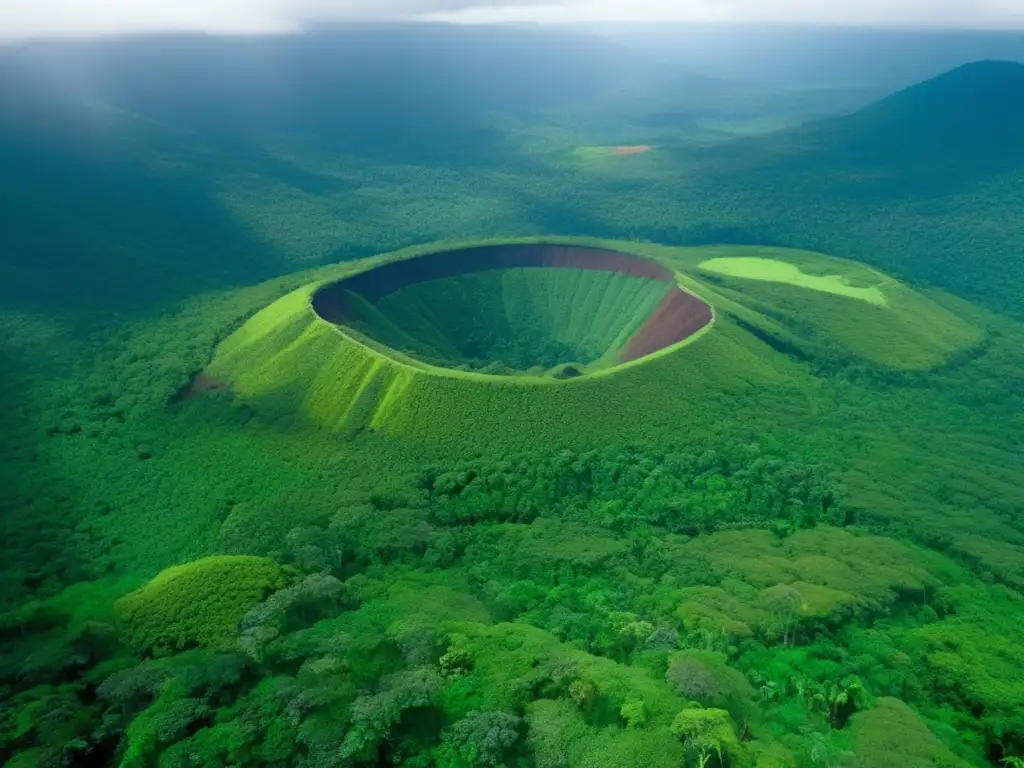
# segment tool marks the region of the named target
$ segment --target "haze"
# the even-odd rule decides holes
[[[1024,0],[0,0],[0,767],[37,768],[1024,768]]]
[[[874,26],[905,26],[1004,29],[1024,27],[1024,3],[1020,0],[839,0],[827,4],[812,0],[645,0],[627,3],[620,0],[493,0],[382,0],[375,2],[356,0],[184,0],[172,4],[154,0],[95,0],[83,4],[74,0],[9,0],[0,7],[0,38],[13,39],[60,36],[88,36],[140,32],[193,31],[222,34],[290,33],[321,22],[364,20],[441,20],[461,22],[524,21],[553,22],[610,21],[705,21],[803,23]]]

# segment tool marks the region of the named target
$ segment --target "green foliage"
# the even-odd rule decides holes
[[[720,709],[691,708],[682,710],[672,722],[671,731],[682,741],[690,763],[701,768],[713,764],[723,766],[731,766],[741,753],[742,748],[736,735],[735,724],[727,712]]]
[[[159,654],[195,646],[223,647],[232,643],[240,622],[250,607],[272,591],[284,586],[284,574],[280,566],[268,559],[244,556],[217,556],[166,569],[140,589],[120,599],[115,608],[117,620],[131,645]]]
[[[618,532],[652,526],[680,534],[764,525],[786,520],[794,529],[822,522],[845,523],[846,511],[839,497],[840,490],[823,468],[794,458],[765,455],[759,448],[738,446],[728,453],[684,449],[669,442],[656,447],[647,445],[615,445],[582,453],[567,451],[535,455],[528,464],[507,459],[493,463],[471,462],[443,473],[428,467],[420,474],[420,483],[436,500],[435,521],[448,525],[475,522],[530,522],[541,516],[581,522],[595,521]]]
[[[1020,714],[1024,696],[1024,677],[1019,640],[1022,629],[1020,594],[998,587],[965,586],[940,589],[935,606],[945,614],[942,619],[897,633],[897,647],[923,661],[916,671],[935,694],[937,701],[926,711],[930,716],[947,724],[958,731],[979,729],[985,740],[999,741],[1007,752],[1015,752],[1024,748],[1024,738],[1020,731]]]
[[[427,668],[398,673],[383,678],[378,693],[360,695],[352,704],[350,715],[350,727],[340,748],[342,756],[363,759],[371,758],[380,744],[397,724],[406,710],[426,707],[434,702],[443,684],[442,679],[434,670]]]
[[[853,716],[849,726],[858,765],[867,768],[896,765],[912,768],[934,766],[941,768],[959,768],[967,764],[944,747],[911,710],[899,699],[883,698],[872,708]]]
[[[938,284],[989,307],[1021,313],[1020,167],[978,165],[980,141],[929,163],[922,145],[875,151],[892,129],[884,110],[846,123],[694,152],[677,137],[626,163],[580,163],[571,148],[600,141],[542,124],[508,136],[488,165],[426,157],[399,167],[287,137],[234,147],[120,115],[102,124],[132,139],[54,155],[0,138],[9,186],[2,238],[13,258],[0,263],[0,506],[4,511],[2,599],[11,607],[0,628],[0,760],[4,765],[315,766],[363,764],[532,764],[540,768],[667,766],[728,760],[737,765],[986,765],[1024,753],[1022,629],[1022,329],[1014,322],[922,286]],[[309,287],[366,265],[336,264],[241,290],[238,286],[310,266],[450,236],[453,242],[403,251],[404,257],[500,232],[619,248],[663,261],[718,310],[714,329],[679,351],[606,373],[584,367],[533,383],[434,371],[349,344],[309,317]],[[565,292],[584,284],[567,272],[556,287],[522,273],[460,281],[460,287],[509,293],[502,307],[446,293],[403,297],[451,310],[439,325],[453,335],[468,308],[491,311],[486,352],[525,368],[539,348],[536,316],[562,334],[538,359],[598,354],[652,299],[617,277],[552,305],[540,300],[543,286]],[[792,285],[710,274],[699,266],[711,259],[772,259],[819,279],[839,275],[859,290],[876,285],[873,269],[792,248],[653,246],[662,243],[772,242],[862,259],[904,280],[880,285],[886,307]],[[230,381],[232,390],[182,397],[202,369]],[[165,567],[185,562],[122,601],[114,601]],[[963,121],[931,120],[925,127],[956,133]],[[550,231],[635,241],[544,237]],[[278,562],[305,574],[289,587]],[[857,154],[858,135],[875,154]]]
[[[355,325],[375,340],[436,365],[494,372],[487,367],[499,363],[514,371],[545,371],[560,363],[575,362],[585,366],[606,357],[614,365],[617,353],[646,320],[669,289],[664,283],[611,271],[538,267],[494,270],[417,283],[384,296],[373,305],[364,301]]]
[[[665,679],[685,701],[696,702],[702,706],[728,710],[735,720],[742,722],[751,711],[755,691],[742,673],[728,666],[726,657],[719,653],[695,650],[688,650],[671,654]]]
[[[320,573],[308,576],[295,584],[275,592],[265,601],[252,607],[240,621],[239,648],[258,662],[262,662],[265,646],[291,627],[308,625],[325,611],[329,611],[339,604],[343,588],[339,580],[327,574]]]
[[[520,718],[503,712],[485,712],[473,711],[454,724],[446,738],[453,747],[462,764],[469,766],[493,766],[504,764],[503,755],[517,743],[520,737]]]

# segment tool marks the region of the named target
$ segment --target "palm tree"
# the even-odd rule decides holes
[[[1002,759],[1001,763],[1009,768],[1024,768],[1024,757],[1010,756]]]
[[[812,707],[821,710],[826,716],[830,726],[836,726],[842,706],[852,701],[857,709],[864,707],[866,695],[864,688],[856,678],[851,677],[845,679],[838,683],[831,682],[826,685],[816,684],[810,697]]]
[[[840,707],[846,704],[850,698],[850,692],[840,685],[831,684],[829,688],[827,696],[829,722],[832,726],[836,726]]]
[[[801,678],[798,678],[793,681],[793,688],[795,694],[801,702],[805,701],[808,695],[808,686],[805,680]]]
[[[832,739],[832,733],[831,729],[827,734],[816,732],[810,734],[811,747],[810,752],[811,761],[813,765],[821,765],[825,768],[836,768],[849,765],[855,756],[852,752],[840,748]]]
[[[760,686],[759,693],[762,702],[766,703],[774,701],[778,698],[779,693],[776,685],[772,682],[768,682]]]

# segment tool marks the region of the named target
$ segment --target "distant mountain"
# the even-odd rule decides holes
[[[958,166],[997,165],[1003,167],[1024,161],[1024,64],[1009,62],[980,62],[965,65],[931,80],[905,89],[850,116],[826,120],[802,129],[802,137],[829,151],[846,155],[848,160],[891,163],[901,167],[942,162]]]
[[[743,241],[776,242],[862,260],[913,281],[937,285],[998,310],[1024,317],[1024,224],[1019,213],[1024,207],[1024,64],[988,61],[964,65],[933,79],[905,89],[848,116],[826,119],[768,136],[733,142],[701,152],[701,193],[708,205],[733,212]]]
[[[766,83],[783,88],[815,88],[858,85],[890,91],[928,79],[968,61],[999,60],[1024,61],[1024,31],[831,27],[800,25],[711,23],[692,24],[617,24],[596,24],[588,28],[651,57],[692,72],[732,80]]]
[[[932,191],[949,191],[949,187],[934,186],[962,183],[982,175],[1005,172],[1024,165],[1024,63],[988,61],[963,65],[940,76],[902,90],[849,115],[825,119],[767,136],[738,142],[711,152],[709,162],[728,164],[746,174],[754,170],[774,176],[795,174],[823,180],[836,178],[845,185],[851,179],[876,182],[872,190],[896,184],[902,192],[928,187]]]

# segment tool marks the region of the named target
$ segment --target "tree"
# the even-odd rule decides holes
[[[854,756],[852,752],[838,744],[833,737],[834,732],[830,731],[827,735],[817,731],[811,734],[810,739],[809,755],[812,764],[826,768],[836,768],[840,766],[849,765]]]
[[[275,627],[264,625],[258,625],[245,628],[239,638],[239,649],[258,664],[262,664],[264,660],[264,650],[267,645],[279,636],[279,630]]]
[[[675,628],[664,625],[655,628],[653,632],[647,637],[643,647],[645,650],[662,651],[673,651],[679,648],[679,635]]]
[[[672,663],[667,671],[665,676],[666,680],[677,692],[680,696],[689,701],[694,701],[707,705],[719,702],[725,697],[727,692],[724,686],[719,682],[706,665],[693,658],[683,658]]]
[[[396,642],[407,664],[411,666],[418,666],[432,663],[438,660],[440,644],[440,637],[438,632],[432,627],[423,626],[412,629],[396,638]]]
[[[681,739],[689,759],[701,768],[708,766],[714,757],[721,767],[728,765],[730,760],[738,754],[741,747],[736,735],[734,722],[727,711],[719,709],[684,709],[676,717],[671,726],[672,733]]]
[[[285,537],[287,551],[297,567],[307,572],[317,572],[329,570],[340,570],[343,563],[344,547],[332,540],[331,532],[315,526],[303,526],[291,530]]]
[[[797,619],[802,601],[800,593],[793,587],[783,584],[778,584],[763,593],[768,608],[777,627],[781,623],[782,633],[782,641],[784,645],[792,645],[796,640]]]
[[[647,715],[646,706],[643,700],[638,698],[629,698],[624,702],[620,708],[620,715],[626,723],[627,727],[634,728],[642,727],[647,722]]]
[[[859,680],[853,677],[847,677],[837,683],[833,681],[826,684],[816,685],[810,698],[811,705],[825,714],[830,725],[834,727],[841,727],[850,714],[854,711],[870,705],[870,697]]]
[[[295,624],[308,625],[338,605],[344,592],[344,586],[337,578],[325,573],[311,574],[293,585],[277,591],[263,602],[252,607],[245,615],[240,625],[239,649],[258,662],[263,660],[263,648],[280,634],[289,630]]]
[[[736,722],[744,722],[749,716],[755,695],[755,691],[744,674],[728,665],[724,654],[705,651],[687,650],[672,654],[665,678],[681,697],[689,701],[697,702],[703,706],[728,710]]]
[[[443,687],[443,678],[433,669],[426,667],[396,673],[383,678],[376,693],[365,693],[357,698],[352,705],[350,713],[350,728],[341,746],[341,754],[346,757],[357,758],[370,755],[380,742],[388,736],[393,726],[398,723],[404,711],[431,705]]]
[[[589,680],[581,679],[575,679],[569,685],[568,692],[570,697],[582,711],[587,711],[594,705],[598,698],[599,692],[595,684]]]
[[[461,758],[470,766],[495,766],[502,763],[503,754],[519,741],[521,719],[505,712],[495,711],[471,711],[462,719],[453,725],[446,738],[454,747]]]
[[[112,674],[97,688],[97,696],[120,708],[122,720],[126,723],[138,712],[154,700],[161,688],[171,676],[169,670],[157,666],[150,661]]]

